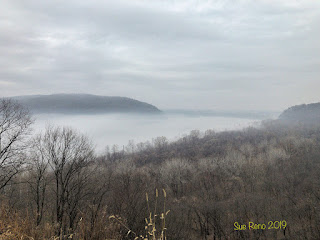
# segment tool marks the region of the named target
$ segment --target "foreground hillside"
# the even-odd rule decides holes
[[[153,208],[155,201],[154,195],[155,189],[166,189],[166,209],[170,210],[166,218],[168,239],[320,239],[320,213],[318,209],[320,202],[319,180],[320,176],[320,128],[289,128],[269,123],[260,129],[250,128],[239,131],[216,133],[208,130],[204,135],[196,131],[176,142],[170,143],[163,137],[157,138],[153,142],[129,146],[123,151],[112,150],[90,162],[81,172],[81,179],[73,178],[75,190],[69,189],[65,207],[64,218],[61,223],[67,227],[65,233],[72,233],[75,239],[135,239],[134,233],[144,233],[145,219],[148,215],[148,206],[144,195],[149,192],[149,201]],[[20,235],[42,236],[36,239],[48,238],[57,233],[51,220],[56,218],[52,209],[55,205],[54,172],[47,170],[39,182],[36,167],[28,173],[15,178],[14,182],[22,184],[9,186],[2,196],[2,202],[7,204],[3,212],[1,221],[9,221],[8,226],[2,225],[3,231],[13,231],[15,221]],[[286,228],[259,230],[234,230],[234,224],[247,225],[251,222],[268,225],[270,221],[286,221]],[[43,205],[40,221],[37,215],[36,187],[40,183],[40,194]],[[158,201],[158,212],[163,211],[163,197]],[[121,218],[122,224],[114,220],[112,216]],[[125,225],[131,229],[131,235]]]
[[[51,95],[36,95],[13,97],[23,105],[28,108],[34,113],[58,113],[71,114],[76,113],[83,114],[106,113],[160,113],[161,111],[153,105],[147,103],[124,97],[117,97],[101,96],[86,94],[55,94]]]

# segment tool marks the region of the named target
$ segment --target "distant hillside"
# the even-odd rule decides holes
[[[59,113],[72,114],[76,113],[81,114],[109,113],[160,113],[161,111],[153,105],[147,103],[124,97],[120,97],[100,96],[88,94],[55,94],[51,95],[35,95],[12,97],[23,105],[29,108],[31,112],[36,113]]]
[[[289,108],[282,113],[279,117],[280,120],[284,120],[294,122],[295,122],[315,123],[320,121],[320,103],[314,103],[310,104],[306,104],[294,106]]]

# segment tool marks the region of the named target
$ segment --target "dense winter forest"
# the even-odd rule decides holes
[[[9,99],[0,101],[0,239],[168,239],[172,240],[205,239],[320,239],[320,124],[306,125],[273,120],[263,122],[259,128],[250,127],[239,131],[216,132],[209,130],[203,133],[196,130],[176,141],[170,142],[164,137],[159,137],[147,143],[131,144],[122,149],[115,147],[107,148],[105,154],[97,155],[90,141],[76,130],[61,126],[49,126],[45,132],[34,134],[32,128],[33,119],[29,112],[17,103]]]

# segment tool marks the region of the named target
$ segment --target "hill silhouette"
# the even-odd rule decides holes
[[[280,121],[281,120],[292,122],[314,123],[315,123],[319,122],[320,118],[320,103],[313,103],[311,104],[307,104],[297,105],[289,108],[282,113],[279,117]]]
[[[12,97],[26,107],[29,108],[32,113],[53,113],[76,114],[88,114],[111,113],[144,113],[148,114],[155,113],[161,113],[161,111],[156,107],[150,104],[133,99],[125,97],[111,96],[102,96],[87,94],[54,94],[50,95],[33,95]]]

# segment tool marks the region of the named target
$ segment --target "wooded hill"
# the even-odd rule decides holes
[[[279,117],[279,119],[286,121],[292,122],[311,123],[318,123],[320,120],[320,103],[313,103],[311,104],[307,104],[297,105],[289,108],[282,113]]]
[[[132,99],[124,97],[110,96],[100,96],[88,94],[55,94],[51,95],[36,95],[24,96],[12,97],[24,106],[28,108],[33,113],[53,113],[76,114],[87,114],[110,113],[143,113],[147,114],[154,113],[162,113],[159,109],[152,105],[147,103]]]

